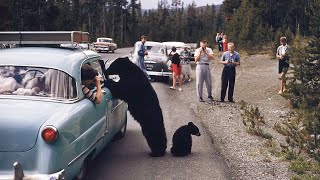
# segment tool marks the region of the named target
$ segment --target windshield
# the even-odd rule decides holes
[[[46,97],[56,99],[72,99],[77,97],[77,93],[75,80],[70,76],[67,73],[54,69],[38,67],[22,66],[0,66],[0,95],[31,96]]]
[[[151,53],[158,53],[165,54],[163,52],[163,48],[160,46],[147,46],[149,45],[145,46],[146,51],[147,51]]]
[[[100,39],[97,41],[102,42],[112,43],[112,40],[104,39]]]
[[[165,54],[165,50],[163,46],[160,46],[147,44],[145,46],[145,51],[146,51],[151,54]],[[136,45],[135,50],[136,54],[137,53],[139,48],[138,49],[139,45],[140,44]]]

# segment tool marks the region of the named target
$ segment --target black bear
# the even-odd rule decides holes
[[[176,130],[173,136],[172,143],[173,145],[171,149],[171,154],[174,156],[183,157],[181,156],[186,156],[191,153],[192,142],[192,138],[191,135],[201,136],[200,135],[199,128],[191,122],[189,122],[188,125],[181,126],[181,127]]]
[[[166,151],[167,145],[166,131],[164,126],[162,110],[159,103],[159,100],[156,93],[143,71],[126,57],[124,58],[119,58],[112,62],[110,66],[106,69],[105,74],[107,79],[106,86],[111,92],[114,97],[120,99],[124,100],[128,105],[128,109],[133,117],[141,126],[143,135],[144,135],[151,150],[150,156],[157,157],[164,156]]]

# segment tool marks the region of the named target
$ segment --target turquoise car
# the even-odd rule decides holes
[[[81,66],[87,63],[97,70],[102,79],[106,78],[103,73],[104,63],[100,56],[94,51],[43,47],[20,47],[0,50],[0,174],[0,179],[74,179],[84,179],[88,163],[113,139],[119,139],[124,136],[127,124],[127,104],[121,100],[113,98],[109,90],[104,87],[104,81],[102,81],[103,101],[99,104],[95,104],[85,97],[82,91],[81,80]]]

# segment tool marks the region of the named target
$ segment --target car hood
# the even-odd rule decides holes
[[[39,101],[17,100],[5,99],[7,100],[0,99],[0,109],[1,113],[0,120],[0,152],[11,152],[13,151],[18,152],[22,152],[30,150],[36,143],[40,128],[42,124],[55,114],[64,108],[64,104],[60,103],[47,102]]]

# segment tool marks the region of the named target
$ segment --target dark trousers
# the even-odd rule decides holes
[[[236,71],[235,67],[230,67],[226,66],[223,68],[221,80],[222,84],[221,89],[221,100],[224,100],[225,98],[227,88],[229,85],[228,92],[228,99],[229,101],[233,101],[233,97],[234,87],[235,81]]]

